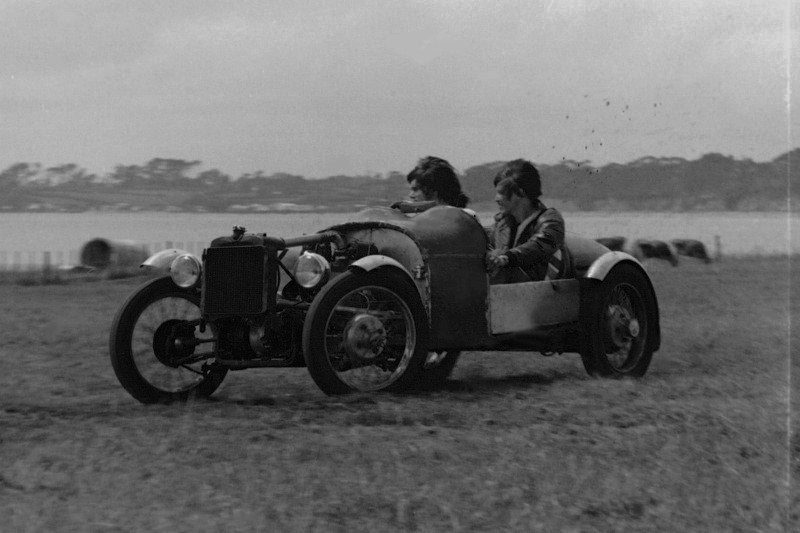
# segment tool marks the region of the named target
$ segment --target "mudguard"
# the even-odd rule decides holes
[[[599,280],[603,280],[611,269],[620,262],[627,261],[635,264],[644,271],[641,263],[632,256],[624,252],[618,252],[608,252],[602,255],[593,262],[586,273],[585,277]],[[645,271],[645,276],[649,278]]]
[[[167,273],[168,273],[172,262],[178,256],[186,254],[191,255],[195,255],[184,250],[172,248],[160,251],[147,258],[140,266],[140,268],[146,268]]]
[[[615,265],[623,262],[636,265],[641,271],[647,281],[651,297],[656,306],[655,321],[655,329],[654,352],[660,348],[661,339],[660,326],[660,314],[657,301],[658,302],[654,287],[649,276],[641,263],[632,256],[623,252],[609,252],[604,254],[594,261],[588,270],[585,277],[591,279],[602,281]]]
[[[368,272],[383,266],[393,266],[402,270],[413,282],[413,278],[406,268],[398,261],[390,257],[383,255],[369,255],[353,262],[350,267],[356,267],[366,272]]]
[[[416,287],[424,306],[430,315],[430,303],[424,283],[418,282],[405,266],[398,261],[385,255],[376,254],[364,257],[357,260],[352,263],[349,268],[356,268],[365,272],[368,272],[378,268],[384,267],[395,268],[404,274],[412,284]]]

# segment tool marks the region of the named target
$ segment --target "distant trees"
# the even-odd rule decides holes
[[[111,181],[124,187],[137,188],[141,187],[168,188],[180,184],[188,179],[187,172],[193,168],[200,165],[201,161],[187,161],[176,159],[154,158],[143,166],[133,165],[124,166],[120,164],[110,176]]]
[[[387,204],[407,196],[408,188],[404,172],[392,171],[384,175],[347,176],[339,175],[311,181],[299,175],[284,173],[264,174],[261,170],[234,178],[217,169],[200,170],[201,162],[197,160],[155,158],[142,165],[118,165],[106,176],[97,176],[72,163],[46,168],[37,163],[16,163],[0,172],[0,209],[26,209],[29,204],[61,206],[66,201],[70,210],[96,208],[98,203],[122,208],[155,209],[164,206],[189,210],[225,211],[230,205],[254,205],[291,204],[319,206],[332,210],[354,209],[364,205]],[[554,165],[537,164],[543,177],[544,196],[579,209],[736,210],[779,209],[785,207],[788,195],[800,202],[800,152],[799,148],[766,162],[738,159],[718,153],[708,153],[697,159],[643,157],[633,162],[595,167],[588,161],[564,160]],[[463,186],[476,207],[490,208],[493,197],[492,179],[504,161],[496,161],[467,168],[461,177]]]
[[[40,172],[41,168],[41,164],[21,163],[17,163],[12,165],[0,174],[0,191],[9,191],[23,185]]]

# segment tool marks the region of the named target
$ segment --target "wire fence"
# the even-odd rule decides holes
[[[69,269],[82,266],[82,249],[73,249],[69,250],[35,251],[0,251],[0,271],[9,271],[20,272],[46,270]],[[166,241],[154,243],[142,243],[138,244],[145,256],[167,249],[181,249],[199,256],[208,243],[204,241]]]
[[[0,251],[0,272],[28,272],[56,270],[68,270],[88,266],[83,263],[82,253],[87,245],[81,249],[42,251]],[[136,243],[135,247],[141,252],[142,260],[152,254],[165,249],[180,249],[200,256],[209,243],[205,241],[163,241],[165,242]],[[723,258],[723,249],[720,237],[715,235],[714,241],[707,249],[708,255],[711,259],[719,261]],[[736,257],[752,255],[775,255],[776,251],[769,251],[757,247],[748,253],[725,250],[725,257]],[[137,261],[135,267],[142,261]],[[781,255],[785,252],[776,252]]]

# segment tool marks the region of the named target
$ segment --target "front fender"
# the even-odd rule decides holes
[[[428,293],[425,276],[418,280],[398,261],[390,257],[383,255],[378,254],[366,256],[355,261],[348,267],[352,269],[358,269],[364,272],[368,272],[380,268],[391,268],[396,269],[403,273],[407,278],[416,288],[427,311],[430,317],[430,297]]]
[[[411,274],[399,261],[387,256],[378,254],[376,255],[370,255],[359,259],[353,262],[350,266],[350,268],[356,267],[365,272],[369,272],[377,268],[388,266],[396,267],[402,271],[413,281]]]
[[[156,271],[161,271],[168,275],[171,262],[177,257],[184,254],[195,255],[184,250],[178,249],[165,249],[154,254],[147,258],[140,266],[140,268],[145,268]]]

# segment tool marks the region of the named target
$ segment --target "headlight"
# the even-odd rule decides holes
[[[306,251],[298,257],[295,267],[295,276],[299,285],[306,289],[315,289],[326,282],[330,274],[330,266],[328,262],[325,258],[318,254]]]
[[[189,254],[181,254],[172,261],[170,268],[170,274],[174,283],[180,287],[185,288],[189,288],[195,286],[200,278],[202,269],[202,265],[199,259],[193,255]]]

